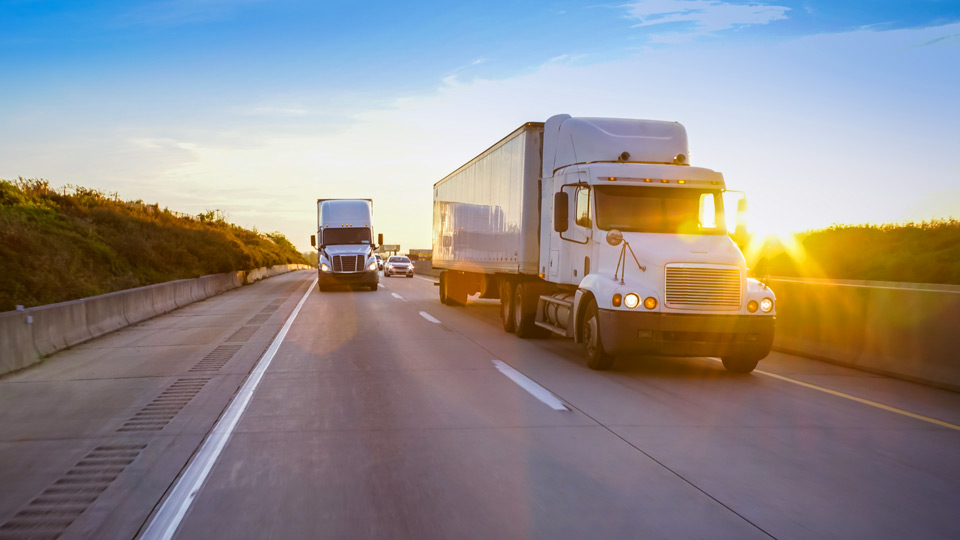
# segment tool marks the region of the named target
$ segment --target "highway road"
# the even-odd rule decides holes
[[[960,538],[960,394],[773,352],[750,376],[728,374],[716,359],[621,358],[609,373],[588,370],[577,345],[565,339],[521,340],[500,330],[497,301],[473,300],[464,309],[441,305],[431,279],[388,278],[377,292],[317,292],[311,270],[272,278],[141,323],[56,355],[35,367],[0,378],[0,540],[30,538],[458,538],[898,538]]]

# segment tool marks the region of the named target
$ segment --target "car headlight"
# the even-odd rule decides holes
[[[376,270],[378,269],[378,265],[376,261],[374,259],[368,266],[368,270]]]
[[[321,271],[324,272],[328,272],[331,270],[329,265],[325,263],[321,263],[320,268]]]
[[[774,306],[773,300],[769,298],[765,298],[760,301],[760,310],[765,313],[771,312]]]
[[[636,308],[640,303],[640,299],[638,295],[632,292],[625,295],[623,301],[625,307],[632,309]]]

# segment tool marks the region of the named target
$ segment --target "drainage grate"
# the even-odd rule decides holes
[[[138,444],[98,446],[81,459],[78,463],[0,527],[0,540],[49,539],[57,539],[87,508],[129,464],[133,462],[146,446]]]
[[[229,337],[224,341],[228,342],[245,342],[258,330],[259,326],[244,326],[239,329],[235,332]]]
[[[242,345],[222,345],[217,347],[197,363],[194,367],[189,370],[190,372],[211,371],[216,371],[222,368],[242,347]]]
[[[144,407],[122,426],[115,431],[119,432],[134,432],[161,431],[203,387],[210,379],[210,377],[198,377],[196,378],[182,378],[177,380],[149,404]],[[119,462],[112,465],[121,465]]]
[[[256,315],[246,322],[247,325],[262,324],[266,322],[269,318],[271,314],[266,314],[262,313],[257,315]]]

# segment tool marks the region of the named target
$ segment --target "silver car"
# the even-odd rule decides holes
[[[412,261],[407,256],[392,256],[384,263],[384,276],[389,277],[395,275],[404,275],[409,278],[414,277],[414,269]]]

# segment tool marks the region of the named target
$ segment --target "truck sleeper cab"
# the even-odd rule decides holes
[[[378,290],[379,280],[378,263],[374,252],[377,247],[373,242],[372,209],[372,201],[368,199],[318,199],[317,204],[318,227],[316,236],[311,236],[311,244],[319,249],[318,260],[318,289],[324,291],[336,286],[362,286],[374,291]]]
[[[447,304],[463,304],[470,293],[500,299],[502,328],[521,337],[541,337],[553,333],[582,342],[589,367],[599,370],[611,367],[616,355],[633,353],[669,356],[720,356],[728,371],[750,372],[772,347],[775,321],[775,296],[769,288],[748,276],[744,257],[727,233],[723,202],[726,183],[719,172],[688,165],[686,132],[678,122],[572,117],[558,114],[544,124],[528,123],[434,185],[434,268],[440,268],[440,299]]]

